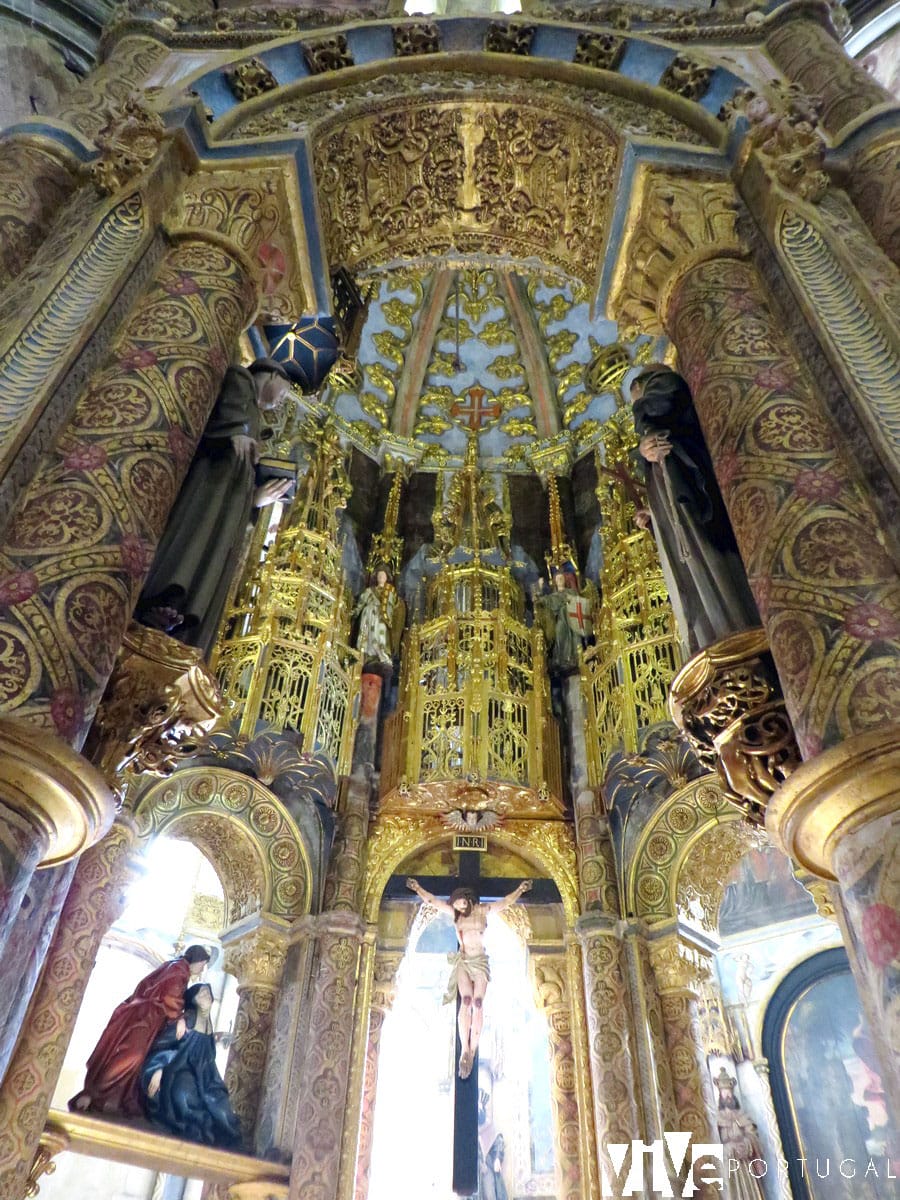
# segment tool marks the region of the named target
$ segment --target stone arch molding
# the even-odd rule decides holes
[[[514,852],[556,884],[560,893],[567,926],[573,927],[579,912],[574,832],[565,821],[511,820],[488,835],[488,843]],[[392,814],[373,823],[369,834],[362,917],[370,924],[377,923],[381,898],[388,880],[404,860],[414,853],[429,850],[443,843],[450,843],[453,839],[437,816],[422,813],[413,815]]]
[[[278,300],[265,306],[283,316],[330,308],[327,268],[347,267],[356,273],[425,255],[482,254],[565,272],[597,291],[606,245],[619,237],[639,164],[659,162],[726,175],[727,126],[715,118],[721,103],[745,82],[719,67],[704,66],[702,84],[691,70],[671,70],[677,50],[636,36],[621,37],[570,28],[541,56],[484,49],[484,23],[458,18],[442,24],[454,26],[454,50],[386,55],[388,27],[356,25],[349,31],[350,60],[337,51],[311,67],[308,33],[233,52],[232,58],[171,85],[159,103],[186,126],[199,154],[199,169],[180,214],[185,225],[223,232],[253,260],[263,241],[269,258],[278,237],[275,209],[294,236],[284,238],[287,272]],[[185,116],[184,89],[198,97],[193,114]],[[366,43],[366,59],[354,62],[352,50]],[[333,50],[344,35],[337,31],[324,39]],[[303,248],[292,262],[288,242]],[[471,48],[460,34],[472,25]],[[259,233],[268,220],[274,230]]]
[[[724,893],[726,880],[732,868],[747,851],[766,842],[765,834],[751,826],[726,799],[714,775],[705,775],[681,788],[667,798],[642,832],[626,875],[627,910],[652,925],[683,917],[689,910],[710,934],[716,934],[719,908]]]
[[[134,811],[139,838],[146,843],[163,834],[191,840],[209,859],[221,879],[226,898],[226,926],[259,912],[290,920],[310,913],[312,898],[312,870],[309,850],[296,824],[280,800],[261,784],[239,773],[222,768],[202,767],[182,770],[152,785],[140,798]]]

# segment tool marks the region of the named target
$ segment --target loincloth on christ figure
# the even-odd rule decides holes
[[[491,979],[488,956],[483,952],[468,955],[461,952],[448,954],[448,961],[451,965],[451,973],[448,980],[447,989],[443,999],[444,1004],[449,1003],[457,997],[459,975],[462,970],[473,983],[477,980],[484,980],[486,984]]]

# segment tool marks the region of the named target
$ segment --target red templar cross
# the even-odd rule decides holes
[[[462,396],[468,398],[465,404],[462,397],[454,402],[451,408],[451,416],[464,418],[468,428],[473,431],[481,429],[486,421],[493,420],[500,416],[502,412],[502,407],[499,402],[485,404],[481,403],[489,393],[477,384],[470,387]]]
[[[583,636],[588,636],[588,627],[589,623],[588,616],[588,611],[583,608],[580,596],[574,603],[570,601],[569,612],[574,618]]]

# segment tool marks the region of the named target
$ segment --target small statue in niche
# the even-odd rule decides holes
[[[452,968],[444,1001],[449,1004],[459,996],[458,1029],[461,1047],[458,1072],[461,1079],[468,1078],[472,1070],[483,1025],[483,1001],[490,978],[490,969],[483,939],[489,915],[511,906],[532,888],[532,880],[525,880],[509,895],[487,904],[480,903],[473,889],[466,887],[456,888],[445,902],[426,891],[414,878],[407,878],[407,885],[420,899],[453,919],[459,952],[447,956]]]
[[[257,487],[255,469],[259,461],[262,416],[274,409],[289,390],[289,377],[283,365],[264,357],[249,366],[229,366],[216,402],[160,540],[136,612],[136,618],[145,625],[167,632],[177,639],[207,652],[211,647],[240,558],[253,508],[266,507],[284,498],[292,486],[289,479],[271,479]]]
[[[359,618],[356,646],[363,655],[364,664],[377,663],[390,667],[399,651],[401,638],[406,618],[406,607],[397,590],[388,569],[382,563],[377,568],[369,584],[358,597],[353,616]]]
[[[645,466],[649,509],[638,509],[635,520],[643,528],[653,527],[669,591],[692,654],[729,634],[761,624],[686,381],[666,365],[654,364],[641,371],[629,387],[636,432],[640,438],[638,453]]]
[[[739,1164],[736,1172],[729,1168],[728,1181],[728,1194],[736,1200],[762,1200],[763,1193],[758,1177],[760,1169],[759,1164],[765,1162],[765,1154],[755,1123],[742,1112],[735,1091],[737,1082],[723,1066],[715,1080],[718,1095],[717,1124],[719,1135],[724,1148],[725,1162]]]
[[[155,1039],[168,1023],[181,1023],[184,1019],[185,990],[190,980],[199,978],[210,959],[209,951],[201,945],[192,945],[178,958],[164,964],[140,981],[130,997],[117,1006],[87,1063],[84,1087],[68,1104],[75,1112],[93,1109],[98,1112],[126,1116],[144,1116],[144,1107],[140,1087],[141,1068]]]
[[[180,1138],[229,1150],[240,1150],[242,1141],[240,1123],[231,1106],[227,1090],[216,1065],[215,1054],[216,1039],[210,1016],[214,993],[208,984],[200,983],[187,989],[184,998],[184,1018],[168,1024],[155,1040],[141,1068],[141,1084],[146,1112],[151,1121]]]
[[[533,594],[535,613],[548,647],[548,658],[551,671],[560,674],[568,674],[578,668],[580,652],[593,636],[593,628],[590,597],[585,591],[578,591],[577,576],[570,563],[552,569],[553,590],[549,594],[545,592],[543,578],[539,579]]]

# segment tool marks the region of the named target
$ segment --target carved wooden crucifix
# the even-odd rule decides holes
[[[454,1084],[453,1192],[460,1197],[474,1197],[478,1190],[478,1058],[476,1054],[471,1071],[466,1079],[459,1078],[461,1047],[457,1020],[455,1027]],[[479,852],[461,851],[459,855],[459,874],[457,879],[439,876],[417,876],[422,888],[443,899],[458,887],[470,887],[484,904],[501,899],[514,890],[522,880],[481,876],[480,866],[481,856]],[[542,904],[559,903],[561,899],[556,885],[550,879],[533,880],[528,902]],[[400,900],[414,900],[406,885],[406,877],[392,876],[385,890],[383,899]],[[457,994],[457,1019],[460,1001]]]

